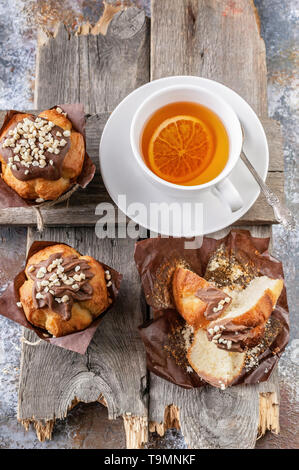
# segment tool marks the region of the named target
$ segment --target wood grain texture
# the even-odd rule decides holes
[[[253,2],[245,0],[238,0],[234,2],[213,0],[152,0],[151,45],[151,80],[170,75],[197,75],[216,80],[232,88],[243,96],[260,116],[267,116],[267,82],[265,48],[264,43],[260,36]],[[189,447],[194,448],[254,448],[257,435],[267,420],[260,425],[260,393],[264,393],[267,404],[274,393],[279,398],[277,373],[273,372],[270,380],[261,385],[232,387],[224,391],[209,387],[192,390],[184,390],[150,373],[150,400],[149,417],[152,429],[157,429],[161,435],[167,427],[168,422],[173,423],[173,419],[166,419],[169,414],[165,412],[171,405],[177,407],[173,412]],[[281,143],[276,142],[280,151],[278,156],[279,166],[274,166],[268,177],[268,182],[273,178],[280,187],[279,193],[283,192],[282,185],[282,173],[275,171],[278,167],[282,169]],[[270,226],[265,225],[259,227],[255,225],[250,229],[253,236],[270,236],[271,232]],[[263,214],[267,213],[261,198],[250,211],[263,207]],[[217,238],[224,236],[229,228],[212,235]],[[172,55],[169,54],[169,44],[172,44]]]
[[[111,22],[106,35],[91,35],[85,36],[69,34],[64,25],[60,24],[54,40],[49,40],[38,49],[36,74],[35,107],[39,108],[41,103],[46,108],[53,106],[63,99],[65,103],[79,102],[83,103],[87,114],[92,114],[112,111],[119,102],[129,93],[137,87],[148,81],[149,71],[149,47],[148,24],[143,11],[136,8],[129,8],[128,10],[117,13]],[[128,73],[128,77],[123,76]],[[67,55],[65,52],[67,46]]]
[[[35,346],[23,343],[19,398],[18,417],[26,427],[32,421],[40,439],[50,438],[55,419],[63,418],[75,403],[99,401],[106,404],[110,420],[123,414],[128,432],[127,445],[141,445],[140,439],[134,440],[130,431],[138,429],[144,441],[147,437],[147,396],[145,391],[147,387],[145,353],[136,327],[144,320],[145,311],[138,274],[133,259],[134,239],[97,239],[94,228],[84,228],[47,228],[41,236],[33,229],[29,229],[27,243],[29,247],[34,239],[53,240],[70,244],[82,253],[90,255],[122,272],[124,277],[119,296],[115,305],[102,321],[85,355],[80,355],[42,342]],[[42,46],[39,57],[36,104],[38,108],[47,107],[56,102],[82,101],[88,111],[100,113],[115,106],[116,102],[138,85],[148,80],[149,67],[138,68],[148,54],[148,29],[144,14],[134,8],[112,20],[106,36],[68,36],[64,27],[60,27],[57,35]],[[33,343],[36,335],[26,329],[24,337]],[[101,113],[94,119],[97,126],[101,126]],[[135,33],[126,38],[129,29]],[[86,208],[82,205],[82,214]]]
[[[233,89],[243,97],[253,108],[259,116],[267,116],[268,112],[267,103],[267,78],[265,46],[260,34],[253,0],[236,0],[232,2],[228,0],[178,0],[152,0],[151,43],[151,80],[172,75],[195,75],[216,80]],[[168,52],[171,43],[171,54]]]

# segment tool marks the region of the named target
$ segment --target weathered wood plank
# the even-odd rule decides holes
[[[92,114],[96,113],[109,112],[131,91],[144,83],[149,74],[149,37],[145,32],[148,26],[143,11],[136,8],[132,8],[117,13],[109,26],[106,36],[101,34],[84,36],[69,34],[65,27],[60,24],[54,41],[49,40],[38,49],[38,56],[36,74],[35,107],[39,108],[41,103],[46,108],[55,105],[63,98],[66,103],[79,102],[84,103],[86,113]],[[124,70],[131,76],[120,83],[120,77],[124,77]],[[65,47],[67,43],[68,55],[65,54]]]
[[[151,45],[151,78],[156,79],[163,76],[184,74],[197,75],[217,80],[234,89],[247,100],[260,116],[267,116],[267,84],[265,48],[258,29],[256,14],[253,3],[242,0],[234,2],[211,0],[166,0],[162,3],[157,0],[152,0]],[[278,395],[277,375],[273,374],[272,380],[263,385],[230,387],[225,392],[209,387],[193,390],[185,390],[171,384],[150,373],[150,401],[149,418],[152,423],[150,429],[163,434],[168,425],[180,426],[187,443],[192,448],[254,448],[259,427],[259,416],[260,394],[266,391]],[[253,236],[270,236],[271,230],[269,226],[254,226],[250,229]],[[268,179],[282,180],[282,173],[269,172]],[[229,228],[212,235],[218,238],[227,234]],[[255,207],[263,207],[263,213],[267,212],[261,202],[256,202]],[[279,168],[281,168],[282,154],[278,154]],[[169,54],[169,44],[172,44],[172,55]]]
[[[35,238],[67,242],[83,253],[87,253],[124,273],[124,278],[117,303],[103,320],[84,356],[52,346],[43,342],[35,346],[23,344],[18,417],[26,426],[31,421],[36,426],[39,438],[50,437],[55,419],[66,416],[68,409],[79,401],[89,402],[98,400],[107,404],[109,417],[124,416],[127,433],[127,445],[140,446],[147,436],[147,421],[146,366],[144,350],[136,328],[143,321],[145,312],[141,296],[139,278],[133,261],[134,239],[98,239],[93,228],[84,228],[47,228],[41,236],[32,229],[28,230],[28,246]],[[147,81],[149,76],[149,66],[139,70],[139,65],[148,55],[148,26],[143,13],[143,22],[139,10],[131,9],[112,21],[106,37],[86,36],[80,37],[68,36],[63,27],[59,28],[58,35],[46,43],[39,53],[36,107],[46,107],[54,103],[79,100],[85,104],[87,110],[100,113],[113,107],[123,96],[137,85]],[[24,335],[27,340],[34,341],[34,333],[25,330]],[[127,38],[121,35],[129,28],[135,33]],[[96,76],[100,76],[95,87],[93,81]],[[83,53],[87,55],[83,63],[80,59]],[[114,73],[113,89],[110,81]],[[116,98],[115,89],[120,94]],[[86,62],[91,66],[86,69]],[[138,428],[141,432],[133,433]],[[85,209],[82,205],[82,215]]]
[[[96,206],[101,202],[112,202],[103,184],[99,169],[99,145],[102,132],[110,113],[104,112],[87,116],[86,133],[87,151],[95,164],[97,169],[94,179],[85,190],[78,190],[71,198],[68,204],[64,203],[49,209],[43,210],[43,214],[45,223],[50,226],[69,225],[93,225],[98,221],[98,217],[95,213]],[[267,181],[269,185],[282,199],[284,195],[283,188],[283,167],[281,138],[279,125],[276,121],[266,118],[263,121],[268,140],[270,155],[271,156]],[[241,223],[248,224],[257,224],[274,223],[274,218],[272,208],[268,206],[263,196],[260,196],[255,204],[241,219]],[[9,208],[0,212],[0,225],[36,225],[36,217],[35,212],[30,209]],[[0,110],[0,123],[4,116],[5,112]],[[111,224],[115,221],[111,219]]]
[[[156,432],[162,437],[168,428],[180,428],[190,448],[254,448],[257,438],[263,436],[268,429],[275,433],[279,432],[279,391],[276,368],[269,380],[263,384],[251,386],[234,387],[223,393],[216,389],[196,390],[180,392],[177,387],[163,387],[162,379],[151,375],[150,385],[151,391],[159,390],[158,396],[154,394],[156,400],[150,406],[150,419],[155,420],[150,422],[149,428],[151,432]],[[171,400],[165,398],[171,394]]]
[[[106,192],[95,192],[92,194],[88,194],[79,189],[76,193],[72,195],[71,200],[68,207],[65,202],[49,209],[42,210],[45,226],[92,226],[99,221],[100,217],[95,213],[96,207],[100,202],[112,202]],[[273,210],[266,202],[262,195],[255,204],[236,224],[260,224],[273,223]],[[36,216],[32,209],[9,208],[5,209],[0,212],[0,224],[11,225],[36,225]],[[283,199],[284,195],[283,190],[283,182],[281,178],[280,172],[272,172],[268,174],[267,182],[276,193],[279,196]],[[110,212],[104,221],[110,224],[114,224],[115,220],[112,216],[110,220]],[[92,182],[90,187],[93,188]]]
[[[253,1],[237,0],[233,2],[226,0],[166,0],[162,2],[158,0],[152,0],[151,41],[151,80],[173,75],[195,75],[216,80],[233,89],[243,97],[254,109],[259,116],[267,116],[268,112],[267,101],[267,76],[264,41],[260,36],[259,28]],[[171,54],[168,52],[171,43]]]

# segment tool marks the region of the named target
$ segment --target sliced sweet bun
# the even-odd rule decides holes
[[[187,357],[190,364],[195,372],[208,383],[216,387],[223,389],[232,384],[240,375],[245,365],[246,353],[232,352],[218,348],[214,343],[209,341],[204,329],[200,329],[195,333],[193,342],[188,352]]]
[[[240,325],[248,327],[255,327],[263,324],[267,321],[271,314],[282,291],[284,283],[282,279],[272,279],[266,276],[261,276],[253,279],[246,288],[240,291],[239,290],[227,291],[232,298],[232,302],[221,316],[211,324],[211,327],[219,323],[223,324],[223,320],[228,321],[236,325]]]
[[[186,322],[194,327],[200,327],[196,324],[201,322],[207,304],[194,294],[199,290],[208,285],[208,282],[188,269],[182,268],[177,268],[174,273],[173,277],[172,286],[173,297],[175,302],[176,308],[186,321]]]
[[[109,294],[106,283],[104,267],[98,261],[88,256],[81,256],[75,249],[63,244],[56,244],[45,248],[39,251],[30,257],[25,268],[25,272],[27,279],[19,290],[20,300],[27,320],[34,325],[48,331],[52,335],[57,337],[66,335],[87,328],[92,322],[96,318],[107,309],[110,304]],[[37,308],[33,298],[33,290],[34,282],[29,276],[30,266],[40,263],[55,254],[59,254],[63,257],[76,256],[80,260],[84,260],[88,262],[91,271],[93,275],[89,282],[93,289],[92,297],[88,300],[82,301],[74,301],[71,312],[71,316],[69,320],[64,320],[60,314],[52,310],[48,307],[42,308]]]
[[[196,329],[206,326],[210,322],[212,318],[216,318],[220,313],[225,311],[230,302],[230,297],[225,293],[195,273],[185,268],[179,267],[174,272],[172,283],[172,288],[173,296],[177,310],[181,314],[188,324],[192,326]]]
[[[16,178],[0,153],[0,159],[2,167],[2,177],[6,184],[13,188],[22,198],[30,200],[35,200],[40,198],[46,200],[54,200],[60,196],[71,187],[81,173],[83,166],[85,154],[85,145],[83,136],[72,128],[72,123],[68,118],[54,109],[41,112],[38,116],[47,119],[63,129],[71,131],[70,140],[70,146],[64,158],[60,178],[56,180],[50,180],[40,177],[24,181]],[[0,136],[0,140],[6,133],[9,127],[21,121],[25,118],[32,115],[19,113],[14,115],[2,132]]]
[[[232,298],[232,301],[224,314],[219,318],[209,324],[207,328],[207,336],[209,340],[214,342],[220,348],[224,348],[234,351],[243,351],[258,344],[262,340],[266,324],[274,308],[283,288],[283,280],[279,279],[272,279],[266,276],[262,276],[253,279],[245,289],[229,291]]]

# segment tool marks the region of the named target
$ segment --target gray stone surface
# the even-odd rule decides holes
[[[281,122],[284,140],[285,182],[285,191],[287,203],[295,215],[298,223],[299,184],[298,151],[298,127],[299,123],[298,108],[298,47],[299,43],[298,14],[298,2],[294,0],[283,2],[279,0],[255,0],[261,22],[261,33],[265,41],[267,54],[269,116]],[[299,316],[298,308],[299,298],[299,270],[299,234],[298,229],[289,235],[281,226],[274,226],[273,254],[283,262],[286,282],[291,322],[291,339],[286,351],[279,362],[279,374],[282,400],[281,413],[281,436],[285,440],[289,431],[283,427],[283,415],[287,413],[297,413],[297,421],[298,423],[299,403],[298,399],[299,387]],[[276,447],[278,437],[269,434],[258,442],[256,447]],[[296,432],[296,422],[293,430]]]
[[[75,29],[85,18],[94,23],[102,12],[102,1],[64,0],[64,11],[60,12],[58,0],[49,1],[43,0],[0,0],[0,109],[32,107],[35,64],[36,34],[38,26],[53,29],[58,20],[62,20]],[[299,176],[296,155],[298,140],[296,133],[298,126],[298,82],[296,65],[298,45],[298,2],[294,0],[255,0],[261,20],[261,33],[265,40],[267,53],[269,110],[269,115],[281,122],[284,136],[285,186],[287,202],[298,218],[298,204],[299,200],[298,183]],[[29,448],[124,447],[124,440],[120,431],[121,421],[113,423],[105,421],[106,411],[98,404],[80,405],[70,412],[65,420],[56,424],[53,440],[45,443],[39,443],[33,430],[26,433],[16,420],[17,395],[19,368],[21,328],[0,316],[0,448]],[[279,368],[282,394],[281,415],[282,430],[280,438],[269,434],[257,442],[257,447],[274,448],[287,441],[288,433],[296,433],[296,420],[290,430],[284,427],[284,416],[289,413],[295,414],[298,409],[299,317],[297,308],[299,297],[298,283],[299,239],[298,231],[288,235],[280,226],[274,226],[274,254],[283,261],[288,292],[288,297],[291,315],[291,340],[286,352],[281,359]],[[25,250],[22,241],[23,229],[16,230],[13,237],[8,229],[1,231],[0,246],[0,292],[4,290],[7,282],[17,273],[21,266]],[[170,430],[165,437],[156,441],[152,439],[150,445],[161,448],[184,448],[185,444],[180,433]],[[103,421],[103,429],[95,428],[105,441],[98,441],[95,432],[91,436],[88,431],[90,420]],[[139,0],[149,14],[150,0]],[[9,246],[15,248],[13,260],[7,256]]]

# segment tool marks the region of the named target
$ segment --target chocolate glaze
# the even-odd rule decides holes
[[[247,349],[245,345],[245,341],[249,338],[253,328],[242,325],[236,325],[231,322],[233,321],[226,321],[228,322],[223,321],[223,323],[217,322],[217,324],[220,328],[222,325],[226,328],[221,331],[221,338],[232,341],[231,347],[228,351],[237,352],[243,352]],[[215,343],[218,348],[228,350],[225,344],[219,343]],[[207,336],[210,342],[212,340],[213,336],[207,330]],[[213,327],[213,325],[210,326]]]
[[[71,256],[63,258],[62,257],[62,253],[55,253],[46,260],[38,264],[33,265],[35,269],[29,273],[29,276],[34,282],[32,294],[34,303],[37,308],[43,308],[48,307],[52,310],[61,315],[63,320],[70,320],[72,308],[74,301],[85,301],[91,299],[93,294],[93,289],[89,282],[90,279],[94,276],[91,271],[88,262],[75,256]],[[61,265],[64,269],[63,275],[65,273],[68,277],[72,277],[76,274],[85,273],[85,279],[80,281],[74,281],[79,287],[79,289],[74,290],[71,285],[66,285],[60,278],[60,286],[54,286],[50,288],[55,294],[48,292],[44,294],[43,291],[44,287],[39,284],[44,280],[50,281],[49,279],[56,270],[55,268],[50,272],[47,271],[42,279],[38,279],[36,275],[40,268],[43,267],[48,268],[56,258],[62,258],[63,260]],[[54,298],[61,298],[66,294],[70,299],[64,303],[58,303]],[[39,291],[44,295],[44,299],[36,299],[36,295]],[[75,269],[76,266],[80,266],[80,271],[76,272]]]
[[[217,319],[221,315],[222,315],[227,307],[231,303],[231,297],[224,292],[219,289],[213,287],[209,287],[205,289],[198,289],[194,296],[200,298],[203,302],[207,303],[207,306],[204,315],[207,320],[213,320]],[[230,298],[230,301],[225,303],[222,309],[216,312],[212,310],[217,307],[220,301],[225,299]]]
[[[70,137],[63,136],[64,129],[56,125],[49,132],[53,137],[55,139],[60,140],[64,139],[67,143],[64,147],[59,147],[60,153],[56,155],[56,154],[48,152],[45,148],[44,155],[46,158],[47,165],[43,168],[32,165],[28,168],[20,164],[20,162],[14,162],[17,168],[17,170],[10,168],[15,178],[22,181],[26,181],[37,178],[43,178],[47,180],[58,180],[61,176],[62,165],[65,157],[70,147]],[[14,129],[19,123],[24,121],[20,121],[9,126],[5,134],[1,139],[0,144],[0,148],[1,154],[6,163],[8,163],[10,157],[14,157],[19,154],[14,154],[12,148],[8,147],[3,147],[2,145],[5,139],[10,138],[9,131]],[[33,122],[37,116],[31,115],[26,117]],[[55,136],[58,131],[63,135],[61,137]],[[16,142],[18,145],[19,140],[23,139],[22,134]],[[48,123],[48,119],[42,117],[41,119]],[[53,160],[53,165],[48,164],[50,160]],[[25,173],[26,169],[30,172],[26,175]]]

